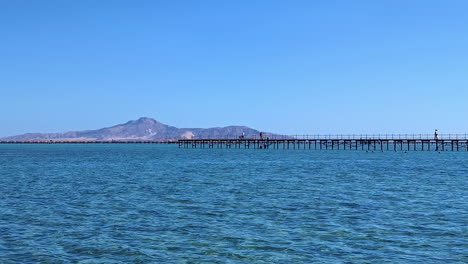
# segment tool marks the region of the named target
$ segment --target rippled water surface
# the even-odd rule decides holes
[[[179,149],[175,146],[134,145],[0,145],[0,263],[468,263],[468,257],[468,152],[397,152],[369,153],[358,151]]]

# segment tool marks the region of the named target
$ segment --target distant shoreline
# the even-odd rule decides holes
[[[177,140],[167,141],[158,141],[136,140],[130,140],[132,141],[126,140],[109,140],[97,141],[93,140],[79,141],[61,141],[63,140],[55,141],[57,140],[49,141],[39,141],[36,140],[32,141],[0,141],[0,144],[177,144],[178,142]]]

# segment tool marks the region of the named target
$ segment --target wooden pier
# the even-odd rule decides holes
[[[309,136],[305,137],[269,138],[250,138],[224,139],[220,138],[216,139],[184,139],[178,141],[178,148],[216,148],[220,149],[224,148],[231,149],[283,149],[306,150],[333,150],[378,151],[468,151],[468,137],[465,135],[442,135],[437,139],[432,139],[427,135],[419,135],[405,136],[399,135],[369,136],[367,135],[359,137],[351,134],[351,136]]]
[[[183,139],[175,141],[127,140],[47,140],[25,141],[0,141],[0,144],[177,144],[179,148],[223,149],[276,149],[309,150],[343,150],[366,151],[468,151],[468,134],[453,134],[439,135],[437,140],[433,135],[424,135],[421,134],[417,135],[315,135],[293,136],[282,136],[270,138],[258,138],[254,136],[247,138],[233,138],[225,137],[202,139]]]

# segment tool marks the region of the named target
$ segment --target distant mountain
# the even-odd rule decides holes
[[[208,128],[178,128],[164,124],[150,118],[143,117],[136,120],[128,121],[127,123],[105,128],[95,130],[75,131],[60,133],[31,133],[3,138],[1,140],[17,141],[60,140],[149,140],[161,141],[172,140],[198,138],[236,138],[244,133],[245,137],[251,138],[259,135],[260,131],[244,126],[235,126]],[[272,136],[275,134],[265,133],[265,136]]]

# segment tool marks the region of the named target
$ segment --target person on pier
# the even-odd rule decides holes
[[[435,129],[434,135],[434,139],[437,140],[439,139],[439,136],[438,129]]]

